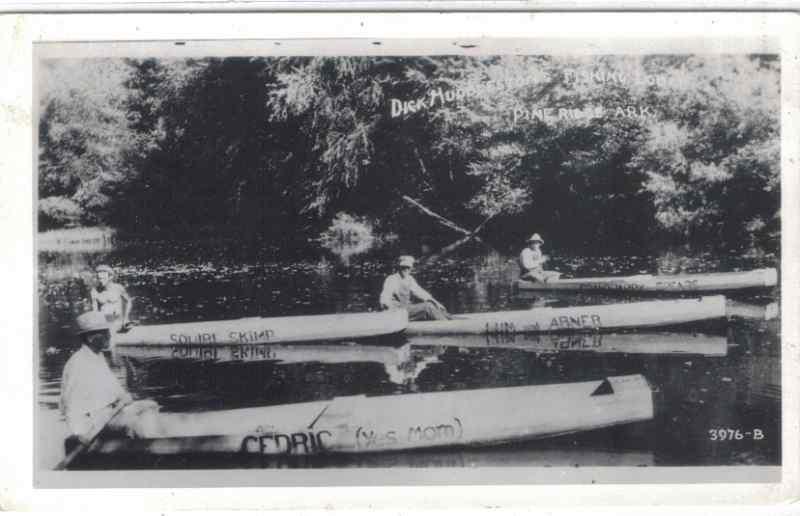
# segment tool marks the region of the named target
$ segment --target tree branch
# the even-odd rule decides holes
[[[401,198],[416,208],[437,221],[442,225],[466,236],[473,236],[473,232],[467,230],[446,218],[434,212],[417,201],[405,195]]]

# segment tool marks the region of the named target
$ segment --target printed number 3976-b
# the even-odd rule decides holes
[[[760,440],[764,439],[764,432],[760,429],[754,429],[751,431],[742,431],[741,429],[723,428],[715,428],[709,430],[709,439],[713,441],[739,441],[747,439],[748,440]]]

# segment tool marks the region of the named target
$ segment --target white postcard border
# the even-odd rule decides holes
[[[7,242],[0,265],[6,295],[2,297],[2,323],[8,339],[0,349],[0,388],[8,401],[5,414],[13,414],[13,424],[2,425],[4,467],[0,468],[0,504],[3,508],[55,510],[89,507],[162,510],[200,508],[281,508],[285,509],[395,507],[400,508],[507,507],[648,504],[766,503],[787,502],[798,495],[799,417],[798,300],[798,192],[799,136],[797,110],[800,105],[798,17],[792,15],[748,13],[575,14],[475,13],[380,14],[352,13],[322,14],[155,14],[0,15],[0,32],[13,35],[0,41],[0,69],[8,80],[0,92],[0,132],[3,136],[0,160],[0,216]],[[691,484],[697,468],[664,468],[677,484],[490,486],[464,472],[477,487],[345,487],[206,489],[162,489],[165,474],[186,487],[193,475],[212,479],[215,485],[246,485],[275,483],[282,476],[311,478],[310,472],[264,471],[121,472],[97,473],[110,478],[121,475],[132,483],[147,482],[151,489],[33,489],[32,426],[31,338],[37,331],[33,323],[38,306],[32,257],[33,201],[35,190],[33,169],[32,68],[33,42],[244,40],[273,39],[334,38],[417,41],[428,38],[459,42],[532,37],[593,40],[589,50],[600,54],[622,43],[652,51],[660,46],[676,52],[668,39],[695,43],[699,37],[727,41],[729,45],[711,45],[701,50],[738,52],[755,41],[756,48],[768,48],[774,35],[782,53],[782,214],[783,464],[780,484],[721,483]],[[334,484],[351,484],[343,479],[371,477],[369,484],[392,482],[403,472],[409,482],[424,482],[433,472],[415,469],[407,471],[390,470],[383,480],[375,470],[328,471]],[[70,474],[76,488],[93,485],[91,477]],[[651,478],[652,468],[635,468],[633,474],[647,481],[664,482]],[[552,479],[559,473],[549,469],[530,474]],[[609,468],[600,475],[609,478],[627,468]],[[601,468],[586,468],[587,482]],[[445,471],[456,478],[462,471]]]

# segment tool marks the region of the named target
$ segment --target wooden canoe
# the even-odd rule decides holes
[[[364,338],[398,333],[406,329],[408,322],[407,312],[403,310],[362,313],[345,313],[326,315],[294,316],[267,318],[246,318],[231,320],[208,321],[168,324],[135,326],[126,333],[113,333],[112,346],[139,345],[166,345],[210,347],[220,345],[250,345],[310,341]]]
[[[518,280],[516,284],[518,289],[523,290],[552,291],[557,290],[590,290],[644,292],[724,292],[744,289],[772,287],[777,284],[777,271],[774,267],[752,271],[672,275],[637,275],[622,277],[569,278],[539,282]]]
[[[161,428],[137,439],[109,438],[96,443],[90,451],[103,454],[126,453],[170,454],[237,453],[272,455],[304,455],[375,452],[440,447],[485,445],[548,437],[653,419],[653,402],[650,387],[641,374],[575,383],[409,394],[375,397],[359,396],[341,397],[331,400],[265,407],[194,413],[164,413],[159,416]]]
[[[485,334],[483,335],[547,332],[569,332],[669,326],[726,317],[726,302],[724,296],[711,296],[694,299],[684,299],[556,308],[551,307],[533,308],[528,310],[464,314],[456,315],[453,320],[435,321],[418,321],[410,322],[406,331],[408,335]]]
[[[659,355],[686,354],[721,357],[727,355],[728,347],[727,337],[721,336],[687,333],[651,332],[647,333],[606,333],[539,334],[483,335],[427,336],[414,337],[408,342],[415,348],[435,348],[439,347],[516,349],[521,351],[545,354],[580,352],[587,353],[614,353]]]

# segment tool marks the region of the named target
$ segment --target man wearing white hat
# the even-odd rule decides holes
[[[520,279],[532,281],[545,282],[554,279],[560,278],[560,273],[553,271],[545,271],[543,267],[548,258],[541,252],[541,246],[544,242],[542,238],[538,233],[534,233],[528,240],[528,246],[522,250],[519,260],[521,272]]]
[[[111,370],[103,352],[108,348],[110,341],[110,324],[102,313],[94,311],[81,314],[76,320],[77,334],[82,340],[82,347],[73,354],[67,362],[62,373],[60,408],[71,434],[72,446],[76,445],[75,439],[85,444],[89,444],[104,427],[112,431],[123,432],[130,437],[152,434],[158,426],[157,416],[158,406],[153,400],[134,401]]]
[[[390,275],[385,279],[380,297],[381,308],[385,310],[401,308],[408,310],[410,320],[445,320],[451,318],[444,306],[440,303],[428,292],[419,286],[411,274],[414,263],[414,257],[406,255],[398,257],[396,265],[396,272]],[[411,302],[415,298],[418,302]]]

